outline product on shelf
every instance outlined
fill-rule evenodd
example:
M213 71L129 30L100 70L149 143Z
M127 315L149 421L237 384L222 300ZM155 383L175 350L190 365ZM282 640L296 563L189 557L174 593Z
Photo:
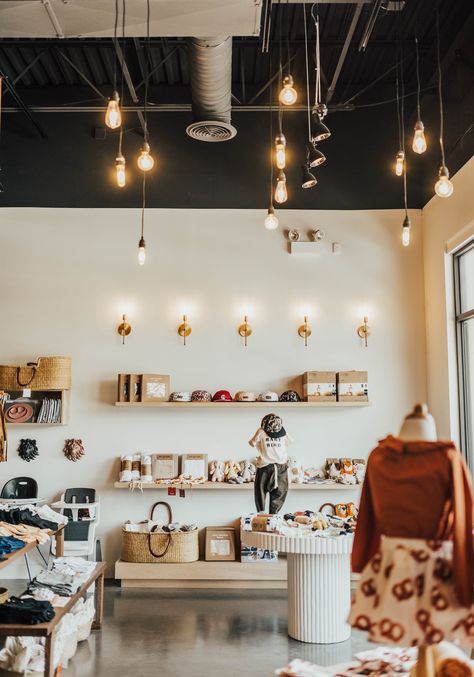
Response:
M247 391L239 391L234 395L234 400L238 402L254 402L257 400L256 396L253 392Z
M194 390L191 395L191 401L196 402L210 402L212 401L212 397L211 393L205 390Z
M337 373L337 399L341 402L345 402L368 401L368 375L367 371L345 371Z
M288 390L283 392L280 396L279 400L282 402L293 402L293 403L302 401L301 400L301 398L299 394L294 390Z
M295 457L290 457L288 461L289 478L291 483L303 484L305 480L305 473L302 465Z
M206 561L235 561L235 527L206 527L205 556Z
M179 456L176 454L153 454L152 457L153 466L152 473L154 481L161 480L171 480L177 478L179 473Z
M198 479L205 478L207 481L208 473L208 458L207 454L195 453L190 453L188 454L183 454L181 458L181 475L192 480L193 479Z
M172 392L169 398L169 401L174 402L190 402L191 400L191 393L187 391L174 391L176 392Z
M336 371L308 371L303 376L303 393L306 400L312 402L336 401Z
M211 462L209 466L209 473L210 481L215 482L224 482L225 478L225 465L224 461L217 460Z
M260 402L277 402L279 398L277 393L273 391L265 391L261 393L258 396L257 400Z
M232 402L233 400L231 395L229 391L227 390L218 390L213 396L212 401L215 402Z

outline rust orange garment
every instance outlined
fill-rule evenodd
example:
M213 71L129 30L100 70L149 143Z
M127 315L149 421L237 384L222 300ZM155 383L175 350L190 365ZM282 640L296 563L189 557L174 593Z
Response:
M462 457L451 442L407 442L390 436L380 442L369 458L362 493L352 556L353 571L360 572L378 549L381 536L435 540L453 540L453 560L455 587L460 604L467 607L473 603L474 566L473 527L473 506L471 481Z

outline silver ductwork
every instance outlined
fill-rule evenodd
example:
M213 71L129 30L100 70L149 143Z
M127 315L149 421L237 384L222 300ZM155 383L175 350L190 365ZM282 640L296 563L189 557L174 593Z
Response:
M232 70L232 36L209 38L188 38L188 51L192 97L193 123L187 127L186 131L192 138L209 142L219 142L229 140L237 134L237 129L231 125L231 92Z

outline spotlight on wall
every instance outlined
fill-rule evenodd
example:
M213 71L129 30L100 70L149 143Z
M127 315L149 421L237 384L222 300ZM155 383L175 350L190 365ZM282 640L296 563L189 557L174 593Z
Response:
M243 323L239 326L238 331L239 335L244 338L244 346L247 347L247 338L252 335L252 330L248 323L248 316L244 314L244 319Z
M368 347L368 338L371 334L370 328L368 324L368 317L364 316L363 320L363 324L360 325L357 329L357 333L360 338L364 340L364 343L365 347Z
M122 337L122 344L125 344L125 337L129 335L130 334L132 330L132 326L127 322L127 318L126 314L122 314L122 322L118 325L117 329L117 333Z
M190 335L192 331L192 327L188 324L187 319L187 317L184 313L182 317L182 322L178 327L178 333L183 339L183 345L186 346L186 338Z
M312 335L312 331L308 323L308 316L304 314L304 319L303 324L301 324L298 328L298 335L302 338L304 339L304 344L306 348L308 344L308 338Z

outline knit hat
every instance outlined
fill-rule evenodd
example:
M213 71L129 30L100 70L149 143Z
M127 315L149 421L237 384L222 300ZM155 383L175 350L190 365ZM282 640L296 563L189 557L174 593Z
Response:
M214 402L218 401L229 402L233 401L232 397L229 391L225 390L219 390L214 394L213 398L212 398Z
M283 402L297 402L301 401L301 399L299 395L296 391L292 390L289 390L282 393L279 399Z
M274 439L286 436L286 434L281 417L274 414L268 414L262 419L261 423L261 427L268 436Z
M205 390L194 390L192 393L191 397L191 401L199 401L210 402L212 399L211 393Z

